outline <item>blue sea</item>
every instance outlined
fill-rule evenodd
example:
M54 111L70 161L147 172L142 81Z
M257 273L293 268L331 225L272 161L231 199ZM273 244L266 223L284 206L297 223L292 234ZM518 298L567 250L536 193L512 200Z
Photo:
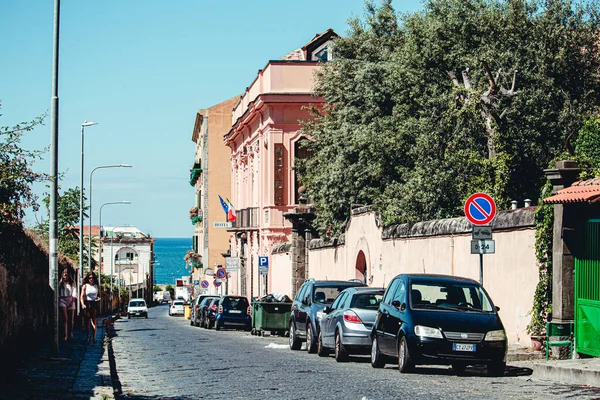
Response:
M189 270L185 268L185 262L184 257L188 250L192 250L192 242L191 238L156 238L154 249L156 259L154 275L156 284L162 285L167 284L174 285L174 280L183 276L189 276Z

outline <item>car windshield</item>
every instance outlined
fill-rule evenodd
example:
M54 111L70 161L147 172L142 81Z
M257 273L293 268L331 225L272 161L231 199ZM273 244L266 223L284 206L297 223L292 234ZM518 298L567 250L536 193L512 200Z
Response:
M174 300L173 305L177 305L176 306L178 305L181 306L185 303L182 301L175 301Z
M131 307L141 307L145 306L145 302L143 301L133 301L128 305Z
M466 310L471 311L490 312L494 311L490 300L481 287L472 284L451 282L423 282L421 283L413 283L411 286L411 307L414 309L422 308L435 309Z
M382 293L358 293L353 296L350 304L350 308L377 310L380 302L381 302L383 295Z
M314 292L313 301L319 304L331 304L342 290L346 289L346 287L330 287L320 286L314 288Z

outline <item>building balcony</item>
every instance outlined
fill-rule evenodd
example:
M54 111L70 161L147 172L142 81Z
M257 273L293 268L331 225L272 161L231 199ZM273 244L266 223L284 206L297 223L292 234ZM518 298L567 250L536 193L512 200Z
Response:
M193 167L190 173L190 185L193 186L195 185L202 172L202 168L199 166L196 167L197 164L195 164L194 169Z
M122 259L120 260L115 260L115 265L137 265L139 261L135 260Z
M235 230L258 229L258 220L259 216L258 211L258 207L250 207L252 208L247 208L236 210L236 220L232 224L232 229Z
M191 221L193 225L198 224L196 223L202 222L203 218L202 215L198 215L196 216L191 218Z

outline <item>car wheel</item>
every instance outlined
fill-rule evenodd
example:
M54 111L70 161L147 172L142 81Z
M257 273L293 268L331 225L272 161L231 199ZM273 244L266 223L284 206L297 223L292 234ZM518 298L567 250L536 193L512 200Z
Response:
M193 326L195 325L193 318L190 318L190 325Z
M129 313L128 315L128 319L131 319L131 315Z
M317 342L317 354L321 357L325 357L329 355L329 349L323 346L322 335L322 331L320 331L319 334Z
M373 368L383 368L385 365L384 357L380 352L378 345L377 337L376 336L373 340L372 344L371 355L371 364Z
M306 349L308 353L315 353L316 351L316 345L313 334L312 328L312 324L308 322L306 329Z
M488 376L499 377L504 375L506 364L505 362L496 362L487 365L487 372Z
M219 331L221 329L221 325L217 322L215 322L215 330Z
M414 365L411 359L406 339L406 337L402 337L398 349L398 367L400 372L403 373L409 372L413 369Z
M349 355L343 343L342 344L341 336L338 331L335 336L335 358L337 362L344 362L348 360L348 355Z
M146 312L145 316L146 320L148 318L148 314Z
M299 338L297 338L295 326L293 320L290 324L289 339L289 346L291 350L299 350L301 346L301 342Z

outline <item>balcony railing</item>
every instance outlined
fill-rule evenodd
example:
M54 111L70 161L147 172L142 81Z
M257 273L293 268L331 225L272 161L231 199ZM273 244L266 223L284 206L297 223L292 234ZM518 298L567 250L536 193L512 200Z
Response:
M258 207L250 207L252 208L247 208L236 210L236 219L233 223L233 228L239 228L237 229L248 228L258 228L258 218L259 216L258 211Z
M136 260L121 259L117 259L116 261L115 259L115 264L120 265L134 265L138 264L138 261Z

